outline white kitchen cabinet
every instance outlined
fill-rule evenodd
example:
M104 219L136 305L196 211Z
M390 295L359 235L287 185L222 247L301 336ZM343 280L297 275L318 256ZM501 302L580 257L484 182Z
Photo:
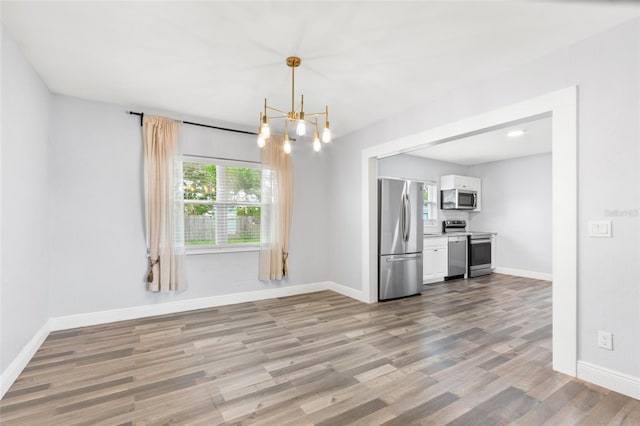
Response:
M441 190L458 189L476 191L477 193L477 207L473 211L481 211L481 179L475 177L456 175L444 175L446 176L441 176L440 181Z
M424 239L423 258L423 282L424 284L442 281L447 274L448 266L448 241L447 237L429 237Z
M446 176L441 176L440 180L441 190L455 189L476 190L478 189L480 183L480 179L473 177L457 175L444 175Z

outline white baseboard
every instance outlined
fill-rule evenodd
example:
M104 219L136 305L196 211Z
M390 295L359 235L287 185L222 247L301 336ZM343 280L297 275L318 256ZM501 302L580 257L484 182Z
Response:
M38 350L48 335L50 330L48 322L46 322L27 343L20 352L9 365L0 375L0 399L4 396L7 391L15 381Z
M510 275L528 278L548 281L552 281L552 274L548 273L533 271L524 270L511 268L501 267L496 267L494 270L495 273Z
M583 361L577 361L577 376L578 378L606 388L633 398L640 400L640 378L632 376L602 367Z
M291 286L214 296L148 305L144 305L125 308L93 312L50 318L49 322L51 331L61 330L141 318L207 308L296 295L333 289L333 282L319 282L308 284Z
M358 290L335 282L327 282L328 286L327 289L365 303L369 303L365 299L364 294L362 290Z

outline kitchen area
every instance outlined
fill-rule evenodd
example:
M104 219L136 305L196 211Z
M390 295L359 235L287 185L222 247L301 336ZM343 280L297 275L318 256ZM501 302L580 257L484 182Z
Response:
M434 182L424 182L393 178L379 178L379 193L380 207L379 211L380 239L379 300L389 300L421 293L423 284L431 284L451 279L470 278L491 274L495 267L495 256L496 232L468 230L466 219L446 219L441 222L441 227L433 225L439 222L434 218L436 209L458 212L481 211L481 182L478 178L455 175L447 175L440 178L440 191Z
M467 280L494 273L551 280L551 163L549 119L539 119L517 126L523 129L519 140L506 135L514 129L499 129L429 148L383 158L378 160L379 240L378 297L380 301L420 294L425 286L437 285L450 280Z
M423 284L427 284L457 278L470 278L490 274L495 268L496 238L498 232L483 230L473 230L468 228L468 221L464 219L448 219L442 220L442 227L435 232L430 224L434 222L428 218L432 203L438 204L438 194L440 197L439 208L444 211L460 211L477 212L481 211L482 195L482 184L480 178L467 176L453 175L440 176L440 189L439 193L434 185L425 185L423 223L424 232L423 253L424 258L423 273ZM433 202L431 197L436 198Z

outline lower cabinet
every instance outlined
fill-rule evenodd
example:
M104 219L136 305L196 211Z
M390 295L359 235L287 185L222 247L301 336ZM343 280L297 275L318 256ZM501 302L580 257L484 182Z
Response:
M446 237L430 237L424 239L423 258L423 282L424 284L443 281L447 274L448 266L448 241Z

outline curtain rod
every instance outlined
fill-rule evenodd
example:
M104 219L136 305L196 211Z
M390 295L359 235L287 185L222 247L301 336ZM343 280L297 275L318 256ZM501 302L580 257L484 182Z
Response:
M241 130L222 127L214 126L200 123L178 120L185 124L203 127L226 131L251 135L257 135L257 133L248 131ZM129 115L135 115L140 117L140 124L142 127L143 121L144 113L140 112L128 111Z
M186 154L185 157L205 158L208 159L221 160L240 163L247 163L262 164L260 161L246 160L230 158L225 157L221 157L202 155L192 155Z

